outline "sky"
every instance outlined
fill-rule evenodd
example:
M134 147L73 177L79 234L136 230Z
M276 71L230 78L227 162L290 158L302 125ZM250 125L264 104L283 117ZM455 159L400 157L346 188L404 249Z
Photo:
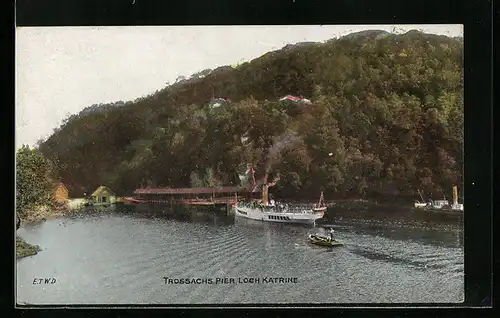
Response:
M402 33L415 29L425 32L450 36L463 36L463 25L355 25L267 26L127 26L103 27L16 27L16 89L15 106L16 128L15 132L16 148L24 144L32 146L40 139L46 139L68 116L94 104L133 100L152 93L175 81L178 76L189 76L199 71L249 61L267 52L280 49L286 45L308 41L319 42L360 31L373 29L384 30L395 33Z

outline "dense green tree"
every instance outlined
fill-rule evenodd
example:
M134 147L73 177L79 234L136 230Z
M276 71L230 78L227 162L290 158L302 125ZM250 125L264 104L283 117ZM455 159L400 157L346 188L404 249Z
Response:
M22 219L31 210L43 205L48 206L52 206L53 202L53 190L56 183L56 177L54 173L54 165L39 151L35 148L31 149L27 146L23 145L16 153L16 212Z

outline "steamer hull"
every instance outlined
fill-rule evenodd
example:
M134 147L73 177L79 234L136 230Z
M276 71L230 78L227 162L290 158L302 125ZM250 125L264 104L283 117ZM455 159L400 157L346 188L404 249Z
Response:
M253 207L240 204L236 204L235 211L237 216L255 220L270 222L287 223L314 224L316 220L321 219L324 215L324 211L304 210L296 209L298 210L286 210L280 211L276 209L262 206L260 207Z

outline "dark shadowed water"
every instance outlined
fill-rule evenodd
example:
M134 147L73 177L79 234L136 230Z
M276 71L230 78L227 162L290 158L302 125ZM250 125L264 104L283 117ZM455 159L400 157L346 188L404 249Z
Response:
M180 304L237 303L383 303L462 302L464 293L463 238L461 218L432 216L419 212L350 211L333 209L328 211L328 217L315 227L268 223L263 223L214 212L175 216L152 216L128 211L102 212L71 218L52 220L19 229L16 233L30 243L40 245L43 250L37 255L17 260L17 302L21 304ZM332 249L311 245L306 240L307 233L323 227L334 227L338 239L344 242L345 246ZM55 284L33 284L34 278L55 278ZM287 283L271 283L267 277L288 278ZM181 279L199 279L197 284L179 284ZM242 283L244 278L260 279L253 283ZM228 278L228 284L216 282L216 278ZM173 279L166 285L164 278Z

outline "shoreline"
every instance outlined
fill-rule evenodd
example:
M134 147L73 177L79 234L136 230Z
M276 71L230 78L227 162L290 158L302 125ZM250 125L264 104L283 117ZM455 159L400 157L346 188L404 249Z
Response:
M29 225L38 223L42 221L50 220L70 215L73 211L66 209L61 209L59 210L55 209L51 209L47 207L40 207L40 208L27 212L25 217L21 218L21 227L24 225Z
M36 209L27 212L25 217L21 218L21 220L19 228L26 227L24 226L34 225L38 223L70 215L72 211L67 209L61 210L53 210L46 206L43 206ZM37 255L43 249L38 245L31 244L26 242L23 238L16 234L16 260L31 256Z

